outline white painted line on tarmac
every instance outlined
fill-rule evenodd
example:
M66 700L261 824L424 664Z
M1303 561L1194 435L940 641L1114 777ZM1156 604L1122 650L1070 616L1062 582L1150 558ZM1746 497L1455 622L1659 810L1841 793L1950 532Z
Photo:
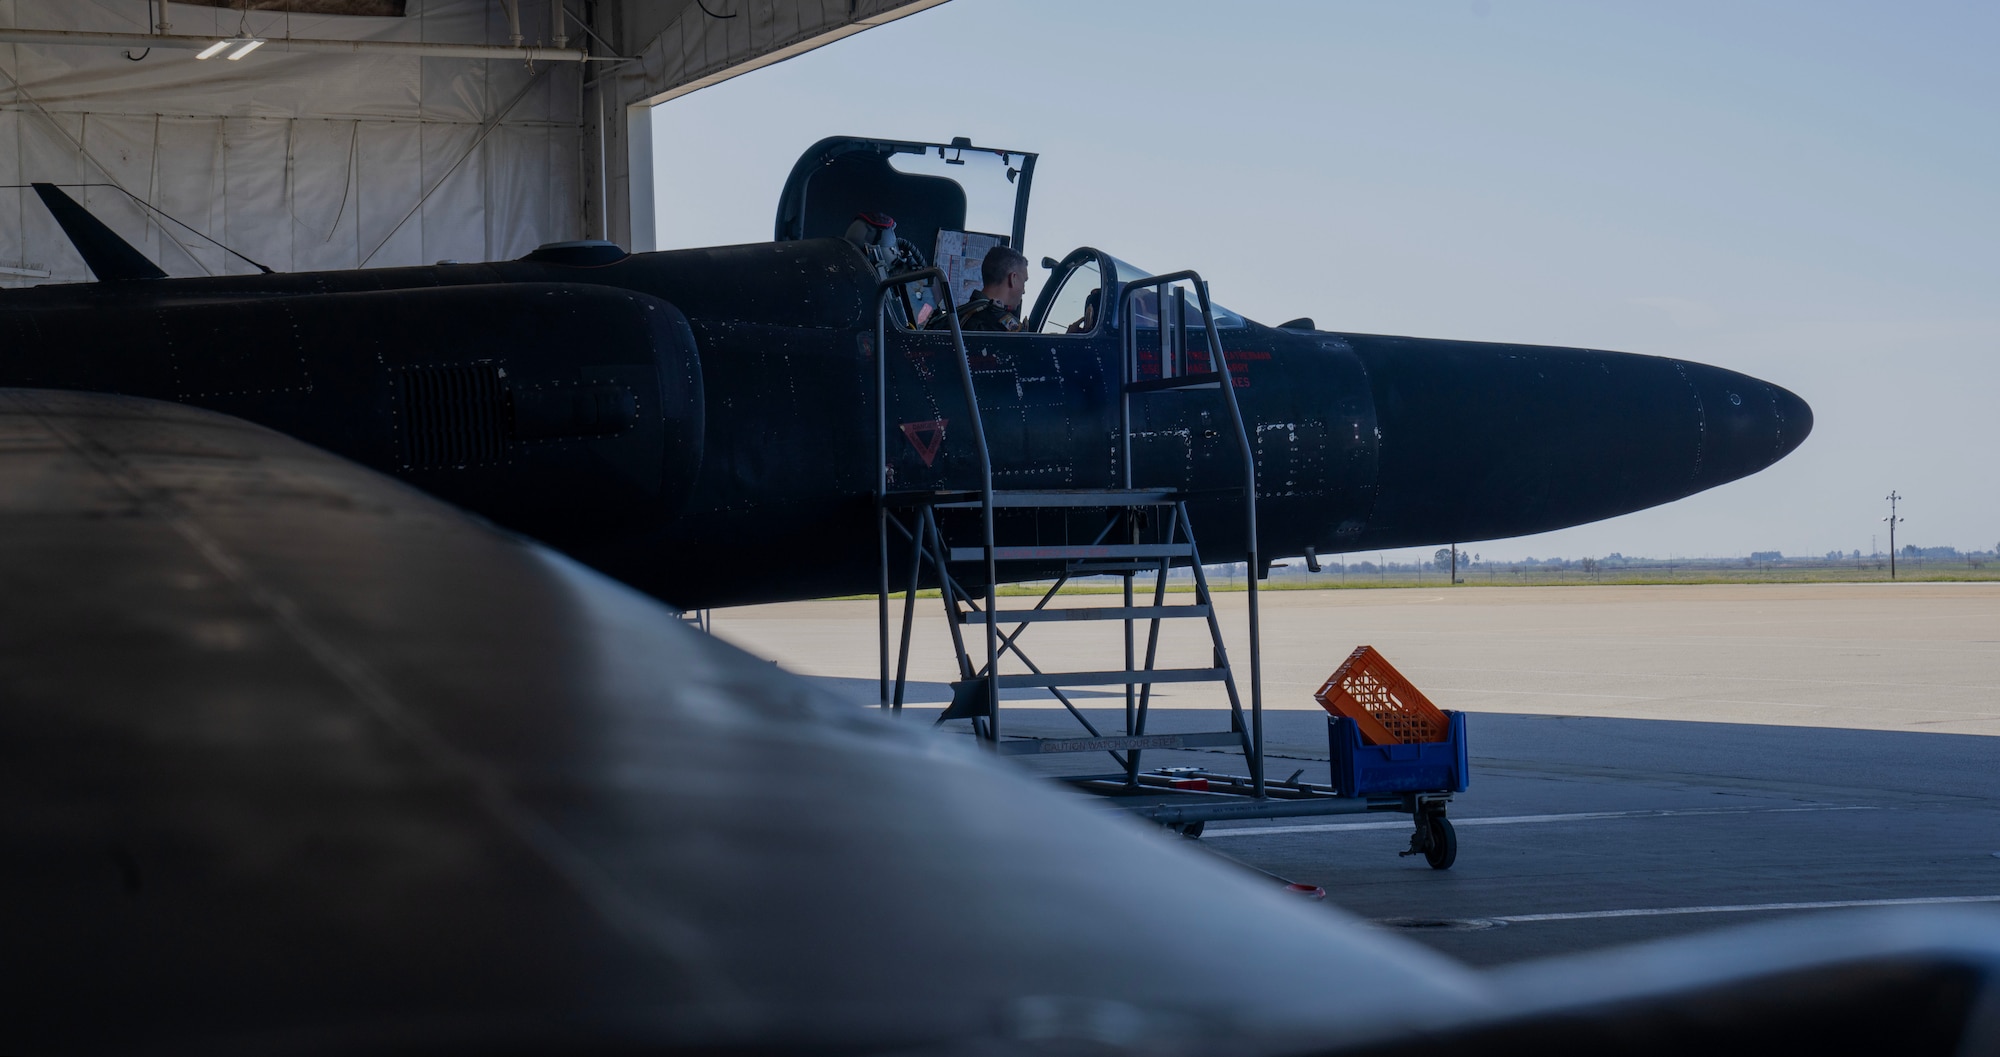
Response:
M2000 903L2000 895L1927 897L1819 901L1629 909L1497 916L1479 919L1510 924L1522 923L1681 915L1764 912L1874 907L1955 904Z
M1881 810L1873 805L1814 805L1796 807L1768 808L1663 809L1485 817L1451 817L1454 827L1559 823L1621 819L1815 812ZM1202 839L1321 832L1386 829L1412 829L1413 823L1408 820L1357 822L1245 827L1221 829L1207 828Z
M1612 699L1650 702L1685 701L1685 696L1670 697L1659 695L1641 695L1593 692L1569 692L1538 690L1514 690L1493 688L1433 687L1430 692L1439 695L1466 695L1491 694L1542 697L1569 697L1599 699Z

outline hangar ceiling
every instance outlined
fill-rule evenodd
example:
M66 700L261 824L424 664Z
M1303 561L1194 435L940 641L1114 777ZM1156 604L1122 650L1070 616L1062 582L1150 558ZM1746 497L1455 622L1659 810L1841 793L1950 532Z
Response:
M157 0L0 0L0 186L0 244L0 285L88 279L89 273L25 184L36 180L83 186L72 193L173 275L223 274L252 267L208 239L277 270L369 267L514 257L544 242L605 236L638 250L652 245L650 105L944 2L937 0L228 0L162 3ZM263 44L232 61L239 44L203 61L198 50L231 39Z

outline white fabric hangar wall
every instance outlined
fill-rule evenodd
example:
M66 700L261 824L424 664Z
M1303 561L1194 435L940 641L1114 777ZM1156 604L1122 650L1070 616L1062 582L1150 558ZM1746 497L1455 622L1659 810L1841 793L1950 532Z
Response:
M582 69L577 63L382 54L310 54L261 49L238 61L196 59L186 50L0 44L0 183L115 184L220 243L279 271L340 269L514 258L541 243L585 237L585 149L597 150L586 125ZM377 18L238 11L177 4L170 6L174 34L422 41L506 45L509 25L499 0L409 0L406 17ZM0 189L0 285L89 279L89 273L31 190ZM255 270L200 237L158 220L111 186L69 192L172 275L208 275ZM148 33L152 12L149 0L0 0L0 27ZM521 20L531 44L548 33L548 0L522 0Z

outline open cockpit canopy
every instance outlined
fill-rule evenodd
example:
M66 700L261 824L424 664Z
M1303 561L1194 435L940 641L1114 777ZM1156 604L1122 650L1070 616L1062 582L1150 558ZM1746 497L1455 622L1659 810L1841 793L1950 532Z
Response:
M1025 223L1037 154L976 146L963 136L944 143L835 136L816 142L796 162L782 191L773 235L777 241L845 237L869 252L881 276L934 263L952 278L952 301L959 304L977 285L977 262L992 244L1005 244L1025 254ZM1029 317L1028 330L1042 333L1083 333L1096 330L1097 290L1154 274L1096 250L1083 248L1048 266L1053 268ZM1135 325L1158 326L1157 291L1137 291L1130 307ZM919 326L929 294L921 292L904 305L903 324ZM1243 317L1215 305L1217 328L1242 327Z
M935 259L939 232L975 232L999 237L1017 250L1021 248L1036 154L974 146L963 136L945 144L839 136L823 139L807 150L794 166L781 195L774 234L776 241L845 236L856 217L865 214L893 216L899 237L912 243L929 259Z

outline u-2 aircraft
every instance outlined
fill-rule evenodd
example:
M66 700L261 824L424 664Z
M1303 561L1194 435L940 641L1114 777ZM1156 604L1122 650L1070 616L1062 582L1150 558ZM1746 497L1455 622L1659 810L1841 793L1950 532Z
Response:
M898 490L962 487L973 454L950 334L918 330L898 307L885 339L886 407L875 394L879 289L895 262L846 237L859 213L893 216L906 264L927 262L921 248L983 227L1021 249L1036 155L949 143L834 137L813 145L791 171L769 243L629 254L609 242L554 243L514 261L348 271L171 278L55 186L36 187L100 281L0 292L0 385L97 391L182 401L267 425L409 482L686 609L861 592L875 587L876 435L888 423L888 478ZM1255 455L1260 556L1329 553L1506 537L1577 525L1671 501L1761 470L1798 447L1813 424L1807 403L1782 387L1710 365L1620 352L1326 332L1304 318L1269 327L1218 307L1213 320ZM996 482L1011 488L1104 489L1118 467L1121 327L1134 328L1142 372L1159 370L1159 296L1133 298L1131 315L1086 312L1087 300L1114 306L1121 285L1150 274L1096 248L1055 257L1021 332L965 335ZM1131 459L1144 483L1200 493L1238 486L1241 465L1209 402L1166 394L1133 409ZM1207 561L1243 560L1243 525L1192 506ZM1000 545L1012 534L1043 529L1002 523ZM1188 354L1210 356L1200 332Z

